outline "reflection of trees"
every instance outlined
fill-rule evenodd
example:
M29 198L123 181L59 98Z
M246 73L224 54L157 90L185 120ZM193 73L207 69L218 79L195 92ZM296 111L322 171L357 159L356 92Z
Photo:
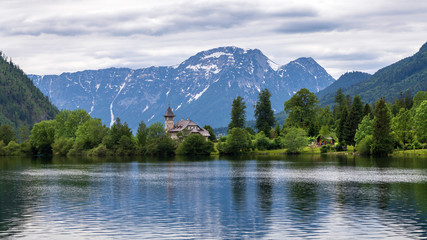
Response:
M231 161L232 179L232 183L231 181L232 186L233 202L235 206L237 211L240 212L244 210L244 208L246 201L246 187L245 170L245 166L243 162L233 161L232 163Z
M300 214L300 218L301 217L310 219L312 215L314 216L317 211L318 200L319 201L317 188L318 188L317 184L312 182L294 182L290 181L289 184L289 192L291 205L293 212ZM305 221L304 218L300 220Z
M0 238L5 237L11 237L21 232L21 226L25 224L32 214L34 203L38 201L39 195L36 191L36 189L30 189L30 185L24 184L26 180L16 171L20 171L30 165L31 165L31 159L18 158L12 157L2 157L0 160L0 172L1 170L0 179Z
M273 183L271 174L272 166L271 162L269 161L257 161L257 191L258 201L260 205L260 209L266 216L270 215L273 201Z

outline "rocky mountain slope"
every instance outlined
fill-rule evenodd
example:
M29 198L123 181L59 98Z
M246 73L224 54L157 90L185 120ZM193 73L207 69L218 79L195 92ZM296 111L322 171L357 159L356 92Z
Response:
M271 100L273 109L278 112L282 111L284 102L292 96L295 92L304 87L313 92L317 92L336 81L318 64L311 58L300 58L285 65L280 66L270 60L259 49L247 50L235 47L221 47L198 53L178 65L169 67L152 67L134 70L125 68L113 68L98 70L89 70L72 73L64 73L60 75L30 76L36 86L60 109L72 109L81 108L86 110L94 117L101 118L107 126L113 124L116 117L127 122L134 131L141 120L149 124L158 121L163 122L163 116L168 106L172 108L177 119L189 118L201 125L207 124L214 127L225 126L229 123L232 100L238 96L244 97L247 107L247 120L253 119L254 105L261 89L268 88L272 94Z

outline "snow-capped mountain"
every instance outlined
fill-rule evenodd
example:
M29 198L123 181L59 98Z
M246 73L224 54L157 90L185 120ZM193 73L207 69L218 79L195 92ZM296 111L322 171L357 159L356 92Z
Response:
M134 70L125 68L113 68L98 70L89 70L73 73L64 73L60 75L48 75L44 76L28 75L37 87L60 109L74 109L81 108L86 110L94 117L101 118L107 126L113 124L116 117L128 123L134 131L141 120L148 124L159 121L163 123L163 116L169 104L173 110L177 120L184 118L190 118L201 125L207 124L214 127L225 126L230 122L231 102L238 96L244 97L247 107L247 120L253 119L254 105L261 89L269 89L272 95L271 101L274 111L282 111L284 102L301 88L306 88L313 92L317 92L328 86L335 81L326 71L311 58L301 58L282 66L277 65L269 59L258 49L246 50L235 47L221 47L198 53L176 66L170 67L152 67Z

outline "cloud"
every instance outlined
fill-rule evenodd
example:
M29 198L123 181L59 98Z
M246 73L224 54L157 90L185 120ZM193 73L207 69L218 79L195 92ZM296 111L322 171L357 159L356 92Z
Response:
M251 49L258 48L267 56L279 64L285 64L299 57L312 57L336 77L349 70L357 70L373 72L377 69L399 60L416 52L426 40L427 24L424 20L427 9L427 2L414 0L385 0L331 1L288 0L285 2L277 0L249 1L231 0L184 0L180 1L164 0L127 0L119 1L97 0L65 0L59 1L41 0L34 4L29 0L0 2L0 25L1 51L12 57L27 73L46 74L112 67L122 67L139 68L157 65L165 66L178 64L199 51L217 47L231 45Z

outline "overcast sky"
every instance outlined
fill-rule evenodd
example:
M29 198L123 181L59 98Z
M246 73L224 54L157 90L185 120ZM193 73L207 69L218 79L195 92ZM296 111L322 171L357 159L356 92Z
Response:
M178 64L200 51L222 46L235 46L247 49L259 49L268 57L279 65L283 65L300 57L312 57L335 78L348 71L358 70L373 73L379 69L403 58L414 54L427 40L427 1L423 0L283 0L242 1L228 0L199 1L195 0L55 0L0 0L0 50L8 56L26 72L40 75L112 67L127 67L136 69L152 66L170 66Z

